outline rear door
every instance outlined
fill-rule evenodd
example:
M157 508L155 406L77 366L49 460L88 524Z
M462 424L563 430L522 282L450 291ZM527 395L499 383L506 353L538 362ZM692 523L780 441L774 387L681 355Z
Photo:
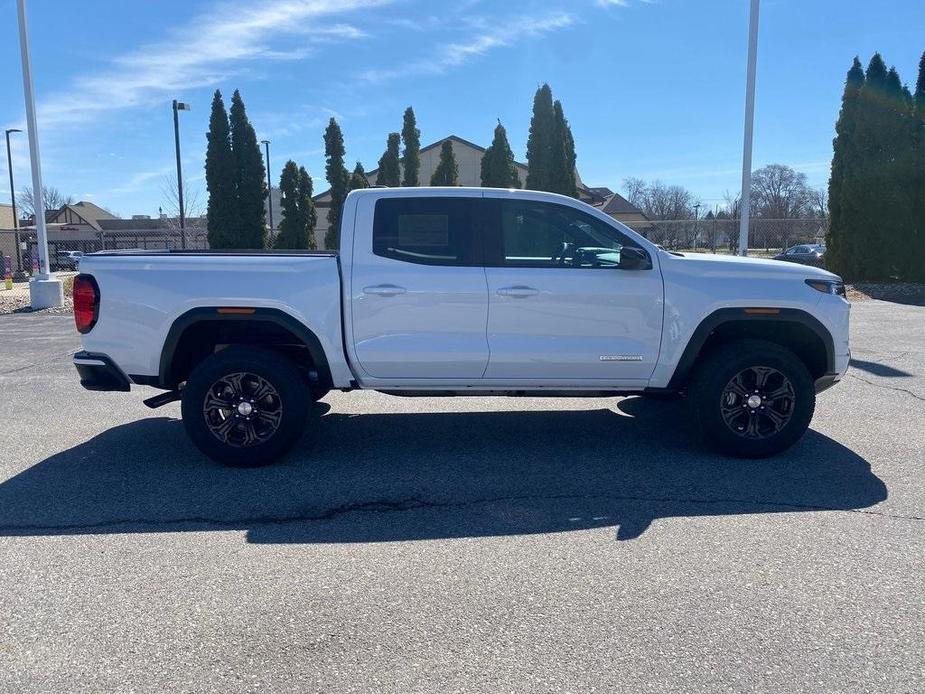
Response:
M520 380L567 381L575 385L592 380L620 386L644 385L656 366L660 344L663 303L663 285L658 268L624 270L620 266L621 248L636 243L610 224L574 207L550 202L486 197L485 202L491 222L486 228L486 271L489 293L488 338L491 358L484 378L491 380L516 381Z
M475 228L480 197L469 196L387 196L376 199L372 217L372 247L355 247L353 253L350 294L354 354L361 369L370 377L406 382L410 379L434 379L443 381L480 379L488 363L487 330L488 298L485 274L481 261L481 244Z

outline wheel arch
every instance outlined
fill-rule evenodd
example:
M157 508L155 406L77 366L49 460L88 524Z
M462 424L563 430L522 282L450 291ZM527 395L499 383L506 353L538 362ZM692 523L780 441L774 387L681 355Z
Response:
M329 388L332 380L328 359L317 335L301 321L279 309L263 307L236 308L214 306L193 308L175 319L169 330L160 355L157 385L162 388L174 389L203 358L214 352L217 345L224 344L258 345L289 351L296 362L313 369L319 386Z
M766 308L738 307L718 309L704 318L694 331L667 386L667 390L677 390L683 387L697 362L715 346L735 339L748 338L764 339L782 346L794 352L806 365L815 380L835 371L835 356L834 341L830 332L819 320L804 310L788 308Z

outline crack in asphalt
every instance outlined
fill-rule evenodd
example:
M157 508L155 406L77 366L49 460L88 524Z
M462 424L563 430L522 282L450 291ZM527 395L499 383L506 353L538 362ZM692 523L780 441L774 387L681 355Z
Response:
M47 356L46 361L29 364L0 372L0 376L4 376L24 371L41 366L46 366L48 363L47 359L52 359L63 356L69 356L74 354L77 350L71 350L61 353L55 353Z
M877 510L842 508L829 506L757 499L734 499L728 498L712 499L598 495L522 495L451 502L439 502L423 500L413 497L407 499L360 502L333 507L316 514L297 514L274 516L256 516L228 519L193 516L175 519L121 519L99 522L50 525L31 524L13 525L0 525L0 534L28 531L39 532L93 530L131 526L151 527L164 526L207 525L232 528L291 524L332 520L354 513L389 513L410 511L422 509L455 509L494 503L539 500L552 501L573 499L686 504L739 504L744 506L785 508L803 511L840 511L900 520L925 521L923 516L896 514Z
M925 402L925 396L922 396L908 389L894 386L891 386L869 380L849 372L848 376L865 383L878 388L892 390L905 393L921 401Z

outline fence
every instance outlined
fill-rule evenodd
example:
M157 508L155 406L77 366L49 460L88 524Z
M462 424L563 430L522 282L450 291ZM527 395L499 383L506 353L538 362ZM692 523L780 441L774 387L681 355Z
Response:
M689 220L635 221L623 222L654 242L669 250L702 250L716 252L731 252L738 248L739 228L739 219L687 219ZM824 243L827 220L820 218L799 218L795 219L751 219L749 226L749 248L769 253L802 243Z

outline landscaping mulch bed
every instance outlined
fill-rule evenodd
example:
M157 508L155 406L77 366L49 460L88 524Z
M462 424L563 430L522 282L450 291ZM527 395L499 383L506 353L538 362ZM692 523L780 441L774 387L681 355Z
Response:
M874 299L910 305L925 306L925 284L921 283L898 282L886 283L861 282L854 284L848 284L846 288L849 301L856 302Z

